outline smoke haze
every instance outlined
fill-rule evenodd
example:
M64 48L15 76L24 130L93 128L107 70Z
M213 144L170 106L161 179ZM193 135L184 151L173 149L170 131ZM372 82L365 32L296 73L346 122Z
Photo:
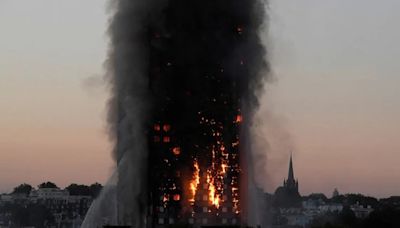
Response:
M193 153L184 155L188 160L198 156L201 165L206 166L209 162L210 155L201 155L203 149L197 145L205 146L213 140L205 136L204 126L198 124L200 116L209 118L227 128L224 141L233 143L240 131L227 127L233 123L231 118L241 114L244 119L240 136L247 151L243 152L249 171L249 188L245 192L250 195L264 186L255 186L253 174L259 170L251 170L253 159L262 160L266 158L259 152L252 154L251 146L252 142L250 131L253 124L252 120L259 105L259 97L262 93L264 78L268 76L269 67L265 59L266 52L259 37L260 30L264 24L264 2L257 0L206 0L187 1L183 0L122 0L110 2L110 10L112 16L109 29L110 41L109 57L106 63L111 92L108 120L110 136L115 141L114 154L117 165L115 176L117 180L115 188L115 193L115 197L103 197L98 200L116 199L116 212L106 221L116 221L120 224L130 224L136 227L144 227L148 186L148 165L159 158L152 157L148 145L148 133L153 123L166 118L175 129L175 137L182 145L182 149ZM100 207L93 207L85 220L84 227L93 227L94 218L104 217ZM256 200L249 197L242 197L250 202L242 204L250 209ZM264 169L265 162L254 165L255 169Z

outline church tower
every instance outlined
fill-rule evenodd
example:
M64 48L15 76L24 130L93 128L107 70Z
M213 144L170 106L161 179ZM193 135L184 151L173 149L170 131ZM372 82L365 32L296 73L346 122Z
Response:
M301 207L301 197L298 190L298 182L295 178L293 166L292 154L290 157L288 175L287 179L283 181L283 186L278 187L275 192L273 199L273 206L281 208Z
M294 172L293 167L292 154L290 157L289 167L288 176L287 180L284 180L284 185L283 185L288 191L293 192L298 192L298 182L294 177Z

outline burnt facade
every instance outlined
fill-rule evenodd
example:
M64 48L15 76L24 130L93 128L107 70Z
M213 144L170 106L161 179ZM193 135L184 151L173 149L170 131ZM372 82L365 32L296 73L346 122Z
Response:
M152 110L153 115L148 134L149 148L149 192L148 225L154 227L178 223L198 225L237 225L241 224L240 179L241 175L240 158L240 130L243 119L241 111L242 101L252 96L247 90L251 87L249 75L253 73L250 66L259 60L253 54L261 55L263 49L255 40L254 22L251 17L255 1L251 4L233 0L234 4L228 4L224 1L186 1L174 0L162 12L162 20L150 26L148 37L150 46L149 83L153 103Z
M149 180L150 184L148 224L151 228L178 223L183 224L204 225L240 224L239 176L240 176L238 135L230 135L230 144L224 134L224 127L207 128L201 135L195 137L196 141L190 141L190 132L180 133L172 124L159 122L154 124L150 140L150 158L152 162L149 168ZM215 120L204 119L199 115L199 125L218 124ZM238 129L240 123L235 119L231 119L231 126Z
M246 182L246 171L241 164L247 152L243 150L243 132L247 132L252 113L258 104L257 94L262 86L262 76L259 71L268 66L263 59L265 52L258 35L263 19L264 5L258 0L121 0L115 2L115 13L110 25L111 47L109 61L113 94L109 116L111 129L117 140L115 153L118 166L117 205L118 224L133 224L138 227L162 227L170 224L217 225L238 225L243 223L243 210L245 203L241 193L241 185Z

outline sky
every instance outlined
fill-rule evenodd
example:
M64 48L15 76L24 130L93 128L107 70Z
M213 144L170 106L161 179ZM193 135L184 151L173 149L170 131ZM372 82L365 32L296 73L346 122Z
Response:
M398 28L400 2L396 0L323 0L271 0L269 6L269 29L261 34L268 49L272 70L272 78L267 84L257 119L259 142L265 142L265 152L268 158L263 180L265 189L271 192L286 178L289 155L293 152L295 175L299 180L301 193L322 192L330 196L335 187L341 192L359 192L378 197L400 195L400 91L397 87L400 82L400 66L397 62L400 57L400 32ZM0 0L0 192L7 192L20 183L26 182L35 185L47 180L52 181L63 187L73 182L87 184L98 182L104 183L111 174L114 164L110 153L112 146L107 137L105 120L108 92L101 79L104 72L103 63L107 54L108 39L106 33L108 17L105 0L70 0L66 1L38 0L34 1L12 0Z

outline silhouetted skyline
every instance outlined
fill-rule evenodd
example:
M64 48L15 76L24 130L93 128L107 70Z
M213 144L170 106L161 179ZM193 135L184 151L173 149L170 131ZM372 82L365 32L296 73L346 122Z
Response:
M336 186L340 192L357 192L378 197L394 196L400 192L400 176L398 136L400 132L398 77L400 70L396 61L400 56L400 47L396 44L400 34L396 28L399 19L400 2L394 0L376 1L369 0L343 1L331 1L305 0L300 3L287 0L272 0L269 8L271 20L270 34L264 38L271 48L272 70L277 81L269 84L266 95L261 104L260 116L265 124L258 136L269 142L269 147L264 147L270 157L265 173L265 189L272 192L285 177L290 150L294 151L296 175L301 181L299 188L302 195L314 192L323 192L329 196ZM84 1L73 0L56 3L50 0L27 1L17 0L5 0L0 2L0 25L3 29L0 45L0 191L5 192L24 181L36 185L43 180L49 180L65 186L72 182L86 183L105 182L113 166L110 144L105 132L105 105L109 96L101 78L108 42L106 37L107 19L105 1L92 0Z

